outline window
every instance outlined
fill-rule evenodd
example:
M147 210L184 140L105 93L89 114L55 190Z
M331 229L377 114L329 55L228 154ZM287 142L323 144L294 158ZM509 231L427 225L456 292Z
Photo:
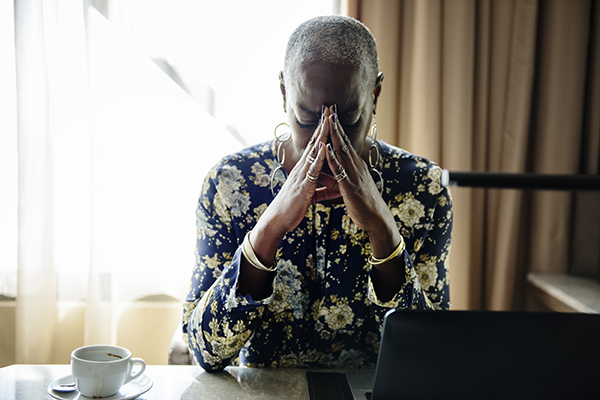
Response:
M49 109L52 161L52 264L57 276L57 293L60 300L86 299L90 266L99 273L103 296L126 301L154 294L167 294L181 299L185 294L193 261L195 226L195 205L205 173L220 157L249 144L271 139L274 126L284 118L278 77L288 36L299 23L313 16L339 12L339 0L284 1L108 0L91 2L103 12L90 10L85 28L80 7L57 1L44 29L49 79ZM17 157L16 109L14 105L6 110L9 135L2 135L0 183L10 193L0 199L0 295L16 296L17 244ZM14 87L14 57L1 57L3 87ZM0 49L3 54L15 55L12 35L1 35ZM12 30L12 9L2 13L2 29ZM1 95L15 105L14 92L3 90Z

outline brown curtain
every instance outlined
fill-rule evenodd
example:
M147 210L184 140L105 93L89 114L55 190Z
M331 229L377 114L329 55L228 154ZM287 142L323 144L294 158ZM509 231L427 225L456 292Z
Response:
M378 43L381 69L385 77L377 114L380 139L431 159L452 171L527 172L566 174L588 173L597 174L600 145L600 79L599 42L600 7L597 2L585 0L347 0L347 13L365 23L372 31ZM523 307L526 274L531 271L567 272L569 268L569 247L573 193L454 188L455 222L451 263L451 295L455 309L515 310Z

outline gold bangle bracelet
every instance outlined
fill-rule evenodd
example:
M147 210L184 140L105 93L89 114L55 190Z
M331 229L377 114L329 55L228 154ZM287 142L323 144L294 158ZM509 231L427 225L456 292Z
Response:
M242 243L241 249L244 256L249 263L257 269L269 272L273 272L277 270L277 265L270 268L262 264L256 255L252 246L250 242L249 236L251 231L249 231L246 235Z
M383 264L397 257L404 251L405 247L405 243L403 238L401 235L401 240L399 244L396 248L387 258L381 259L376 258L371 255L370 256L368 262L372 265L378 265Z

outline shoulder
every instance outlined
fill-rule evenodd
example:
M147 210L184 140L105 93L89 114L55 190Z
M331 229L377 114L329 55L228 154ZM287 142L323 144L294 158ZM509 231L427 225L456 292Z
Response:
M224 157L218 162L214 168L221 168L225 166L238 164L241 165L258 161L262 161L266 159L273 159L275 155L273 151L273 141L268 141L262 143L256 144L241 150L235 153L230 154Z
M387 186L395 187L395 191L412 192L417 194L438 196L444 189L441 184L442 170L437 163L424 157L413 154L403 149L388 144L384 142L378 141L382 155L382 174Z
M211 202L221 202L231 209L231 214L237 216L246 213L250 207L256 207L261 204L271 202L273 197L271 190L271 175L278 165L274 151L275 140L254 145L224 157L206 174L201 192L201 200Z
M213 179L230 178L234 175L246 176L251 175L261 175L268 174L270 167L276 160L273 148L273 141L267 141L246 148L237 152L228 155L224 157L215 165L211 169L208 174L208 179Z
M393 146L381 141L378 141L382 153L383 169L389 173L397 173L401 174L418 172L423 173L431 179L434 175L438 180L441 176L441 169L437 163L424 157L413 154L403 149Z

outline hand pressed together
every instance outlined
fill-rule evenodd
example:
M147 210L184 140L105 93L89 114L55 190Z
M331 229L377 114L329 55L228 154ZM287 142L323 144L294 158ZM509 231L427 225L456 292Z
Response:
M391 254L402 240L396 226L395 220L380 193L363 158L356 152L351 142L345 133L336 113L336 105L324 108L323 114L318 126L299 159L290 172L286 181L273 201L264 213L251 233L250 240L260 261L266 265L273 265L277 248L285 233L294 230L301 222L311 204L317 202L342 200L348 210L348 214L355 224L369 235L373 255L378 258L384 258ZM244 279L240 279L240 290L254 291L256 287L262 287L260 293L264 296L269 294L272 278L264 280L268 273L254 270L245 263L241 278L252 277L253 284L246 285ZM378 266L379 273L389 269L393 275L390 288L381 290L386 298L399 288L398 282L404 280L403 269L398 268L398 260L394 260L393 265ZM374 276L374 286L379 286L378 271ZM259 285L254 279L263 280ZM385 272L386 279L391 277ZM324 168L326 161L328 168ZM387 282L381 284L388 286Z

